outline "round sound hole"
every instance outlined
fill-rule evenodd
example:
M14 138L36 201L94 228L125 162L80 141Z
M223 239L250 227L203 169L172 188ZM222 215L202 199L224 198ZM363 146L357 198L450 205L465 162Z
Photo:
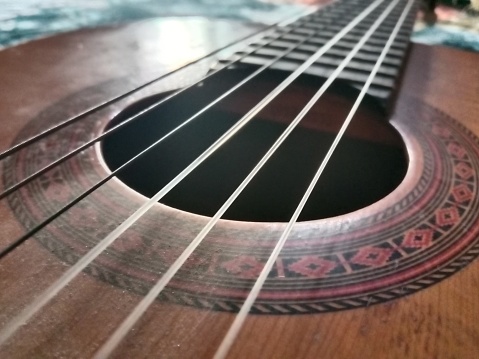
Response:
M327 166L299 219L303 221L330 217L352 212L376 202L394 190L405 176L408 164L404 143L400 136L388 122L382 105L371 97L366 97ZM358 91L344 83L338 82L333 84L231 206L222 218L245 221L285 222L289 220L319 166L358 95ZM276 98L251 121L164 197L159 201L169 206L200 215L212 216L235 190L323 83L322 79L315 76L304 75ZM270 70L237 90L172 134L168 136L121 171L117 177L131 188L150 198L190 164L285 78L289 73ZM220 77L214 77L153 109L109 136L102 143L102 152L109 169L114 170L156 142L247 76L252 69L224 71ZM168 93L146 98L128 107L110 122L108 129L166 97Z

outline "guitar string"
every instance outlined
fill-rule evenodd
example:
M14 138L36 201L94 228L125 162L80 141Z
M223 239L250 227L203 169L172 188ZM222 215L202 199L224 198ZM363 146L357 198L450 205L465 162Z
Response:
M65 206L42 222L37 225L26 233L21 237L14 241L0 252L0 258L1 258L10 252L45 226L81 200L105 183L121 170L123 169L134 160L144 154L150 149L165 139L170 135L178 130L188 122L192 120L211 106L208 106L186 121L175 129L174 129L155 143L133 158L132 157L131 161L115 171L109 177L105 178L73 200L65 205ZM277 58L281 58L292 51L291 49L277 56ZM269 66L278 60L274 59L267 63L265 67ZM303 39L296 47L301 45L305 40ZM262 71L258 71L254 73L257 74ZM231 93L234 89L227 93ZM243 81L244 84L247 81Z
M237 59L230 63L218 69L211 72L192 84L188 86L178 90L123 121L80 146L40 169L29 175L15 184L0 192L0 200L11 194L20 188L81 152L90 147L97 142L109 136L130 124L134 121L141 118L142 116L168 101L213 76L240 61L244 58L259 50L295 29L289 29L266 43L242 55ZM183 69L189 65L187 65L166 75L162 79ZM323 6L321 9L324 10L334 3L330 3ZM98 109L87 110L89 115ZM0 259L7 253L0 252ZM133 93L137 90L133 90L128 93ZM50 133L49 130L44 133ZM304 17L308 17L307 13ZM82 114L77 116L84 116Z
M64 121L51 127L47 130L41 132L12 146L0 153L0 160L1 160L55 132L85 118L90 115L129 96L161 80L187 68L197 64L222 52L228 49L269 32L273 32L279 28L287 25L300 17L306 17L320 10L323 10L331 4L327 4L323 6L300 13L279 21L255 32L217 49L201 57L163 75L157 77L145 83L140 85L129 91L117 96L115 96L80 113L67 119Z
M11 242L9 245L0 250L0 260L43 228L103 185L111 179L123 171L140 158L162 142L207 111L210 108L243 85L273 65L313 37L320 31L327 27L327 25L314 31L311 29L311 34L267 62L232 88L224 93L202 109L179 125L164 135L158 140L136 155L131 158L115 170L79 195L44 220L33 227L20 237ZM266 46L277 39L282 37L288 31L280 34L263 46ZM13 187L19 187L25 184L19 182ZM243 56L239 59L227 65L230 66L243 58ZM258 48L247 53L245 56L254 53ZM148 107L147 109L142 111L143 115L152 107ZM54 162L48 166L54 166L60 164ZM13 188L11 187L8 191L13 192ZM173 98L174 93L168 98ZM203 81L204 79L197 82L198 83ZM159 102L153 106L159 105ZM0 193L0 199L2 198Z
M270 148L254 168L210 220L206 225L145 296L102 346L94 356L95 359L103 359L109 357L162 291L196 249L222 216L269 159L286 139L293 130L316 103L319 99L340 74L356 54L363 46L386 18L401 0L394 0L384 11L370 28L363 36L348 55L328 78L327 80L314 95Z
M293 31L297 27L301 25L299 22L297 25L280 34L266 43L243 54L238 58L232 62L224 66L205 75L204 77L185 87L175 91L171 94L144 109L104 132L94 138L89 140L82 145L55 160L49 164L29 175L15 184L0 192L0 200L57 166L90 147L97 142L112 135L116 132L137 120L141 119L145 114L151 111L177 96L189 90L195 86L207 80L233 65L240 62L241 60L273 42L279 39L286 34ZM162 77L163 79L187 67L186 66L167 74ZM89 115L97 110L87 110ZM196 65L199 61L194 63ZM48 129L46 132L50 133ZM205 60L204 57L201 61ZM84 116L82 114L78 116Z
M0 333L0 346L19 328L23 325L84 269L117 238L132 225L185 177L205 160L230 138L249 122L252 118L284 89L303 73L303 72L353 28L362 21L376 8L386 0L377 0L372 3L358 15L354 19L293 72L264 99L254 107L187 167L154 196L147 201L107 236L103 239L85 255L81 258L72 266L57 280L38 296L2 329Z
M224 359L235 341L244 323L266 280L284 245L292 229L325 168L334 152L339 142L344 134L377 73L402 25L415 0L409 0L406 5L384 48L381 53L360 93L333 142L312 180L276 245L249 294L246 299L215 354L214 359Z

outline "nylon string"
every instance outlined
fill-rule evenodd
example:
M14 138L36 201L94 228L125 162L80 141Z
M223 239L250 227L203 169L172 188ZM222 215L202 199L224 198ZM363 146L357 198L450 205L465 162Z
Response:
M124 170L135 161L151 150L172 135L207 111L207 110L242 86L291 52L316 34L320 29L315 31L311 30L311 34L299 42L266 63L225 93L179 125L151 145L146 148L123 164L104 178L65 205L52 215L32 228L23 235L4 248L0 250L0 259L12 251L21 244L27 240L44 227L104 184ZM127 122L137 119L142 115L152 110L170 99L183 92L186 89L180 89L162 100L150 106L118 125L107 131L97 138L93 139L59 159L21 181L0 194L0 199L22 186L39 175L40 175L82 150L88 147L95 142L117 130ZM211 73L187 88L188 89L224 69L223 68ZM253 53L259 49L254 49L232 62L229 66L233 65L249 54ZM263 47L286 34L295 28L280 34L267 43L260 47Z
M12 193L43 174L88 148L97 142L107 137L136 120L141 118L142 116L175 97L224 70L228 66L225 66L209 73L200 79L190 85L180 89L151 105L104 132L99 135L40 169L29 175L15 184L4 190L0 194L1 199ZM113 101L90 110L73 118L73 120L64 125L59 125L38 135L38 136L43 137L78 120L115 101ZM280 38L285 34L281 33L274 38L259 47L243 54L239 58L227 65L230 66L239 62L244 58ZM19 148L7 150L4 156L5 157L26 146L18 143ZM189 65L169 73L161 78L167 77L180 70ZM191 64L196 64L209 56L205 57ZM293 31L294 27L284 32L286 33ZM35 141L32 139L24 141L29 143ZM130 94L128 93L119 97L122 98ZM138 88L130 92L132 93L137 92ZM145 87L151 83L148 84L140 87L139 89ZM154 80L150 83L158 81Z
M259 35L264 36L264 34L273 29L287 25L296 20L300 17L307 16L321 8L329 6L331 4L324 4L326 5L316 7L305 13L297 14L282 20L257 31L211 52L172 71L164 75L162 75L118 96L116 96L66 120L21 142L16 144L0 153L0 160L1 160L49 135L84 118L89 115L99 110L120 100L169 76L186 68L196 64L221 52L228 48L232 47L249 39L253 39Z

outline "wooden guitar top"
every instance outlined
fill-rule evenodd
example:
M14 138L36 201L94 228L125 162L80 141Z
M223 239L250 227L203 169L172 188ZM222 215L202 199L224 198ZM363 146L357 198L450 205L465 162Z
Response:
M35 130L37 121L46 121L45 116L54 108L64 113L77 113L111 97L127 91L159 75L164 74L223 45L258 29L239 23L198 18L176 18L147 21L102 29L86 30L35 41L0 52L0 116L3 128L0 132L0 150L6 149L24 133ZM475 258L479 250L476 241L471 239L468 251L449 260L455 265L452 276L437 273L441 280L419 291L413 290L381 303L370 291L371 305L363 302L355 308L354 300L348 309L288 314L251 314L230 353L229 358L404 358L476 358L479 352L479 305L478 301L479 263ZM0 350L1 358L76 358L91 357L141 298L137 291L124 289L137 284L114 284L115 279L102 278L93 267L77 278L29 323L20 329ZM457 121L479 137L479 76L478 55L447 48L411 45L397 101L397 107L416 109L425 105L447 121ZM199 305L159 300L155 302L113 356L120 358L207 358L213 355L235 316L234 312L203 308ZM0 262L0 326L4 325L65 271L70 253L82 253L81 247L59 255L56 248L48 247L48 237L57 230L53 222L44 236L26 242ZM1 234L2 247L23 233L28 222L12 204L21 197L10 197L0 202ZM7 158L2 165L2 181L6 181L15 170ZM119 104L106 110L103 116L115 115L124 105ZM126 190L131 201L141 202L143 198ZM195 216L186 214L186 220L198 221ZM463 260L464 268L457 268L458 259ZM123 186L116 182L111 186L121 190ZM469 232L477 231L477 223ZM424 274L418 273L414 283ZM477 199L477 191L470 195ZM357 296L355 300L369 300Z

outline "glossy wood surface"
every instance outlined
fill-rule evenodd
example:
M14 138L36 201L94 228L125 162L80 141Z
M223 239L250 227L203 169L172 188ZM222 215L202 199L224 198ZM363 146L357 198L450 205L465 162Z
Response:
M479 305L477 297L479 285L479 264L477 260L457 274L423 291L383 304L335 313L274 316L250 316L230 354L231 358L473 358L479 356ZM41 40L0 52L0 113L3 129L0 133L0 148L7 148L19 130L44 108L70 94L109 79L128 76L133 86L158 73L170 71L176 66L207 51L209 45L158 68L158 60L165 49L155 36L160 27L155 20L104 30L93 30ZM84 274L79 277L36 317L32 324L21 329L0 351L0 357L27 358L57 358L90 357L139 300L138 296L106 284ZM399 96L414 96L452 116L479 135L479 78L478 55L445 48L412 45ZM212 357L235 314L193 309L189 307L156 302L113 356L120 358L199 358ZM0 324L9 319L65 270L65 266L35 241L30 241L0 262ZM6 205L2 203L2 244L23 231ZM229 38L251 30L243 25L206 22L208 30ZM206 33L184 44L185 49L207 41L211 37ZM118 94L130 88L117 88ZM177 50L178 42L170 45ZM192 22L204 22L200 18Z

